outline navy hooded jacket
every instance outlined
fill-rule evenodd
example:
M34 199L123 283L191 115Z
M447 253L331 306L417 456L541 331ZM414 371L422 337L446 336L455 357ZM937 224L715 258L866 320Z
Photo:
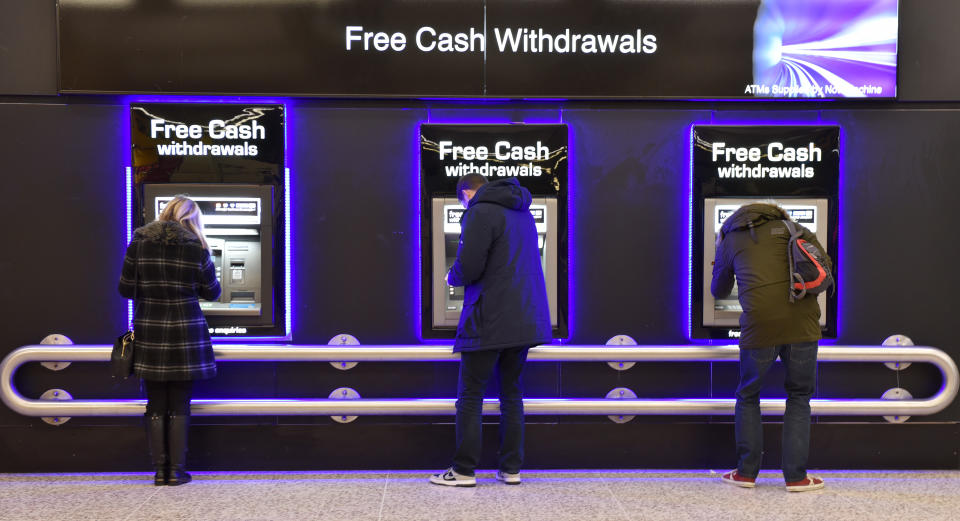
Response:
M551 327L548 303L535 223L529 209L532 199L531 193L514 178L491 182L479 188L461 219L461 234L456 260L449 272L448 281L452 286L465 286L464 304L457 330L454 352L528 347L551 342Z

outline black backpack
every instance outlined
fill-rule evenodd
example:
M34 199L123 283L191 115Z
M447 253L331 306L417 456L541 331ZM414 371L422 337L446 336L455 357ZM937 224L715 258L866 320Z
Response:
M787 253L791 278L789 287L790 301L795 302L809 294L817 294L825 292L834 287L834 279L826 261L826 257L815 244L802 239L803 229L791 221L783 220L790 233Z

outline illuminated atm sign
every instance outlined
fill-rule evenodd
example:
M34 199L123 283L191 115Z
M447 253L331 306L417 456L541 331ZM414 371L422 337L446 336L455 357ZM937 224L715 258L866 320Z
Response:
M751 191L773 195L791 193L804 187L818 187L829 192L839 177L839 126L744 126L696 125L693 129L693 175L696 182L714 184L718 193L749 195L743 192L748 185Z
M159 161L163 158L208 159L233 161L240 160L251 160L278 165L283 163L284 117L283 105L204 104L198 103L142 103L130 105L131 136L135 159L135 163L154 160ZM231 169L247 166L241 163L231 166ZM200 165L195 161L191 161L192 169Z

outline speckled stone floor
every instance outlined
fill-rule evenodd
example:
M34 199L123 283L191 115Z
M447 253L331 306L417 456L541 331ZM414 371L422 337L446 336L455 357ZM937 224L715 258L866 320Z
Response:
M452 520L589 520L787 520L955 520L960 518L960 471L842 471L812 472L826 479L828 487L818 492L786 493L779 472L762 472L756 489L742 489L721 483L713 471L645 471L526 471L522 486L508 486L495 481L491 472L478 473L478 487L457 489L432 485L425 480L429 472L366 472L254 473L194 472L195 482L181 487L155 487L147 474L0 474L0 519L5 520L338 520Z

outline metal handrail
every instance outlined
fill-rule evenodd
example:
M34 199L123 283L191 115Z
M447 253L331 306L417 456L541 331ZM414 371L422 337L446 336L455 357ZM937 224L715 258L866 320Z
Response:
M935 414L948 406L960 390L960 374L953 359L941 350L930 347L820 346L818 361L841 362L917 362L934 364L943 375L943 383L936 395L922 399L894 400L870 399L811 399L811 413L817 415L881 416L890 415L906 416ZM9 408L22 415L43 417L116 416L134 416L144 414L145 399L48 401L24 398L13 384L14 373L25 363L47 361L108 362L112 345L32 345L13 350L0 364L0 397ZM206 416L259 415L320 415L343 416L370 415L446 415L455 413L455 399L199 399L192 402L192 414ZM459 359L450 346L401 345L353 346L272 346L231 344L213 346L218 362L260 361L281 362L338 362L346 360L361 362L454 361ZM529 398L524 400L526 415L733 415L734 399L619 399ZM684 361L725 362L740 360L737 346L628 346L582 345L578 346L540 346L530 350L528 360L539 362L680 362ZM762 413L775 415L784 414L785 400L761 400ZM484 400L483 414L499 414L497 400Z

